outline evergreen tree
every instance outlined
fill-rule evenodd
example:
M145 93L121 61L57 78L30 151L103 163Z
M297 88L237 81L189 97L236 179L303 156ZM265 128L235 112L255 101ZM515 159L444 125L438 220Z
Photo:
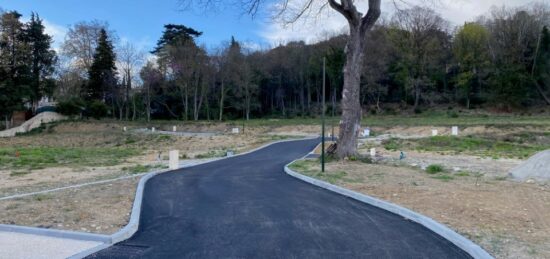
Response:
M17 110L22 108L24 102L28 101L30 72L28 64L28 59L30 55L28 46L22 37L24 28L20 20L21 16L18 12L12 11L4 13L0 16L0 108L0 115L2 115L7 123L13 111Z
M54 86L48 78L52 74L54 70L53 66L56 60L56 55L55 51L51 49L52 37L44 33L45 28L41 20L37 14L33 13L32 12L30 21L27 24L23 34L24 41L28 44L31 53L30 58L31 81L30 82L30 98L34 108L36 108L37 103L40 98L46 95L51 95L53 91L53 86Z
M116 70L115 61L116 57L114 52L112 43L108 38L107 32L103 29L100 32L100 36L98 42L92 65L89 71L89 80L86 93L86 98L93 100L99 100L106 101L108 97L108 92L117 86L112 83L116 82Z

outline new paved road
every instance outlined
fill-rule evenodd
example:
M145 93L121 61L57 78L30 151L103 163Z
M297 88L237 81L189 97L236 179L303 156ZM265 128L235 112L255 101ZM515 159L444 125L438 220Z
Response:
M317 144L319 140L306 140L275 144L253 153L156 176L146 183L139 231L129 239L89 257L94 258L336 258L470 258L466 253L449 242L420 225L393 214L303 182L285 174L282 169L285 164L308 153Z

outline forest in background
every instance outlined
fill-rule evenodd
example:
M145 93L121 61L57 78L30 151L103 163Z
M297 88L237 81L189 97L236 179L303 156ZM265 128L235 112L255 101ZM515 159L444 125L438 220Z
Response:
M3 11L0 20L0 101L0 114L7 122L13 111L29 109L34 112L41 97L53 97L58 103L58 111L65 114L115 118L123 120L159 119L214 120L273 117L284 118L319 115L321 111L322 62L326 59L328 113L339 114L343 78L342 69L345 58L346 35L335 35L317 43L291 42L265 50L249 49L235 38L212 50L197 43L203 32L182 25L167 24L154 50L140 50L130 42L121 42L105 21L89 21L79 22L71 26L58 53L52 50L52 37L44 33L44 27L38 14L33 14L29 22L23 23L17 11ZM400 10L377 24L369 34L361 80L361 103L365 114L393 114L405 111L417 113L430 109L445 109L458 106L462 109L489 109L502 112L510 112L541 107L544 111L550 104L550 31L550 10L547 5L540 3L517 8L493 7L486 15L454 28L434 10L418 6ZM147 58L146 51L153 55Z

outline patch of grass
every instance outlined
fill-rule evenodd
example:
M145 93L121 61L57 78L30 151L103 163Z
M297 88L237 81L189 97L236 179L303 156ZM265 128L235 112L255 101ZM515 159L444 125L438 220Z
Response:
M436 164L431 164L426 168L426 172L429 174L435 174L439 173L444 172L444 170L443 166Z
M131 174L137 174L150 172L156 169L166 168L166 166L164 165L136 165L134 166L121 168L124 169L122 170Z
M337 172L325 171L324 173L320 171L320 163L318 159L305 159L296 161L288 167L293 170L302 174L328 182L332 184L336 184L340 181L349 182L358 182L358 179L349 178L347 172L343 171L335 171Z
M48 200L53 198L53 196L49 194L37 194L33 196L33 199L37 201L41 201Z
M494 178L494 180L499 181L503 181L507 179L507 177L505 176L498 176Z
M199 159L212 158L222 157L226 156L227 152L227 150L211 150L209 151L201 154L195 155L195 158Z
M303 136L286 135L270 135L270 140L275 141L282 140L293 139L297 139L305 137Z
M465 137L447 136L433 136L433 137L414 140L408 140L390 139L384 144L387 150L397 150L406 145L420 151L441 153L450 152L456 154L460 153L485 157L490 157L496 159L503 157L508 158L516 158L525 159L540 151L550 148L550 146L546 145L533 143L529 144L522 144L515 142L509 142L496 139L469 136Z
M12 171L10 174L10 176L15 177L19 176L23 176L31 173L31 171L29 170L25 170L27 171Z
M470 176L470 173L465 171L462 171L455 174L457 176L463 177Z
M450 181L454 179L454 177L448 174L440 174L433 176L430 178L441 180L445 182L446 182Z
M382 143L385 149L391 151L396 151L401 148L400 142L399 140L395 138L390 138L392 139L387 140Z
M130 136L126 138L125 143L127 145L133 144L137 142L137 139L133 138L135 137Z
M73 148L61 147L27 147L23 148L0 148L0 169L26 169L31 170L42 169L47 167L66 166L111 166L121 163L124 159L140 154L135 149L117 148L91 148L77 147Z
M172 140L172 137L169 135L159 135L157 139L159 141L168 141Z

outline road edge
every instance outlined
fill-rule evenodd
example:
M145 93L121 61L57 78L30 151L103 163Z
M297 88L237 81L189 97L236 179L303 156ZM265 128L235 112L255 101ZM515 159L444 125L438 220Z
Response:
M486 251L478 245L444 225L428 217L421 214L395 204L382 200L360 193L325 182L296 172L289 168L289 165L304 158L299 158L284 166L285 173L300 180L316 186L339 194L367 204L390 212L398 215L415 222L425 227L449 241L469 254L476 259L493 259L493 257Z

